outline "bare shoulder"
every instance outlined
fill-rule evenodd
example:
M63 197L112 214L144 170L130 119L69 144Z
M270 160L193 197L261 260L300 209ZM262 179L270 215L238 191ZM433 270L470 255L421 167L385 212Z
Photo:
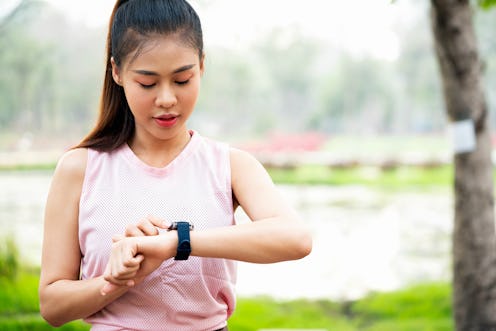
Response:
M249 217L252 221L283 215L293 218L294 213L292 209L283 198L266 170L263 166L254 156L247 152L232 148L230 156L231 164L231 183L234 196Z
M252 194L251 189L264 190L272 189L274 185L270 176L262 164L251 154L245 151L233 148L232 147L230 153L232 188L240 194L243 194L239 191L241 190Z
M49 191L46 207L46 224L56 224L56 228L60 230L60 224L66 225L70 223L66 220L76 220L71 224L77 224L77 216L77 207L82 189L85 175L87 160L87 149L73 149L63 154L58 163L53 176Z
M240 177L244 178L248 177L257 176L261 176L261 175L267 179L268 175L265 169L261 163L251 154L245 151L239 150L241 149L231 148L230 150L230 154L231 170L233 179Z
M75 181L80 181L84 178L87 162L87 158L88 152L86 148L76 148L68 151L64 153L58 162L55 172L54 177L66 180Z
M243 163L247 160L255 161L256 160L254 156L247 152L233 147L230 147L230 157L231 163Z

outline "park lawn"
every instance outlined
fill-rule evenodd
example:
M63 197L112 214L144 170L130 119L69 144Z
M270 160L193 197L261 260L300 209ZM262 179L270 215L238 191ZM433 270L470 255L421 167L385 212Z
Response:
M288 184L297 185L301 184L312 185L362 185L368 187L391 189L419 189L433 187L450 187L453 179L453 167L450 165L446 165L431 167L405 166L401 166L385 169L378 167L366 166L346 167L342 168L317 165L307 165L293 168L272 168L268 167L267 169L274 182L281 184Z
M450 331L454 329L451 317L451 292L449 284L443 283L420 284L406 289L388 293L373 293L360 300L348 302L335 302L328 300L303 300L281 301L266 297L239 298L236 311L229 321L229 329L235 331L255 331L260 329L293 328L308 328L338 331ZM49 326L40 316L37 290L39 278L36 271L21 272L13 279L0 277L0 330L71 330L78 331L89 330L89 326L81 321L69 323L58 329Z
M230 328L235 331L251 331L259 329L282 328L320 329L332 331L450 331L454 330L451 314L451 291L448 283L432 283L430 284L421 284L397 291L388 293L373 293L362 299L350 302L334 302L326 300L306 300L278 301L268 298L243 298L239 301L237 309L229 323Z

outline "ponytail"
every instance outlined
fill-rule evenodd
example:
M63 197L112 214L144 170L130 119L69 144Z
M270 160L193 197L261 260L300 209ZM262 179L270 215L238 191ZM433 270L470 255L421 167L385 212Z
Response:
M131 112L125 96L124 89L115 82L112 75L112 67L111 63L112 53L112 30L117 10L125 3L130 0L118 0L115 5L111 15L106 43L106 61L104 78L99 108L99 115L97 123L93 129L76 147L87 147L96 149L100 151L110 151L119 147L130 139L134 132L134 117Z

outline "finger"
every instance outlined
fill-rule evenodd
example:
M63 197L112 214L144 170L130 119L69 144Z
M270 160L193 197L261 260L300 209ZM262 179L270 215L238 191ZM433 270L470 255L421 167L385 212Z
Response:
M122 286L120 286L107 282L102 288L100 291L101 295L106 296L104 295L110 294L122 288ZM128 287L134 286L135 282L133 281L128 281Z
M117 262L113 264L113 268L111 270L111 277L117 280L122 280L132 278L140 268L140 264L143 260L143 256L139 256L126 259L121 262Z
M138 263L138 264L142 264L141 263L144 259L145 258L144 255L139 254L135 256L135 258Z
M127 280L134 277L139 269L140 269L141 263L144 259L144 255L135 255L137 256L130 257L123 260L122 261L116 260L113 261L110 268L109 267L105 274L106 275L105 279L111 282L119 282L120 285L122 285L122 281Z
M103 295L104 296L113 292L120 288L120 287L114 284L107 282L100 291L101 295Z
M147 236L154 236L159 234L157 227L148 219L146 219L141 221L140 221L137 226L139 230Z
M140 265L141 262L143 261L144 257L143 255L137 255L133 257L124 261L123 264L124 267L129 268L134 268L138 269Z
M124 271L120 271L118 272L112 273L112 276L107 279L105 279L113 283L117 283L120 285L122 285L131 279L135 277L139 269L139 266L138 268L128 269Z
M134 237L145 236L145 234L139 229L137 225L129 225L126 227L125 236L128 237Z
M148 216L147 220L148 219L154 226L164 229L168 229L171 224L171 222L153 217L154 216Z
M112 236L112 242L114 243L119 241L125 238L125 236L121 235L116 235Z
M125 279L120 279L116 278L112 275L104 275L103 279L110 283L117 286L126 286L126 284L134 277L130 277Z
M122 268L118 270L112 270L108 273L105 273L103 278L107 281L111 283L116 285L123 286L127 284L127 282L135 277L139 270L139 266L131 268Z
M120 263L116 262L111 264L113 265L104 273L104 279L112 283L120 285L124 285L125 282L134 277L140 268L140 264L131 262L127 260L126 262Z

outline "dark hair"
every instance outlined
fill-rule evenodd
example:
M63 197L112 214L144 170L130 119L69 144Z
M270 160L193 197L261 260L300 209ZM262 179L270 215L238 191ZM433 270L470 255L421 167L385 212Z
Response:
M200 58L203 56L203 41L201 25L198 15L190 5L184 0L118 0L115 5L111 16L107 41L107 51L106 68L101 97L99 117L93 130L75 147L88 147L103 151L112 151L128 141L134 133L135 127L134 117L131 112L122 87L115 83L112 76L111 57L117 66L121 66L124 60L131 61L138 56L147 41L155 35L168 35L177 34L185 44L197 50ZM134 52L133 58L127 58Z

